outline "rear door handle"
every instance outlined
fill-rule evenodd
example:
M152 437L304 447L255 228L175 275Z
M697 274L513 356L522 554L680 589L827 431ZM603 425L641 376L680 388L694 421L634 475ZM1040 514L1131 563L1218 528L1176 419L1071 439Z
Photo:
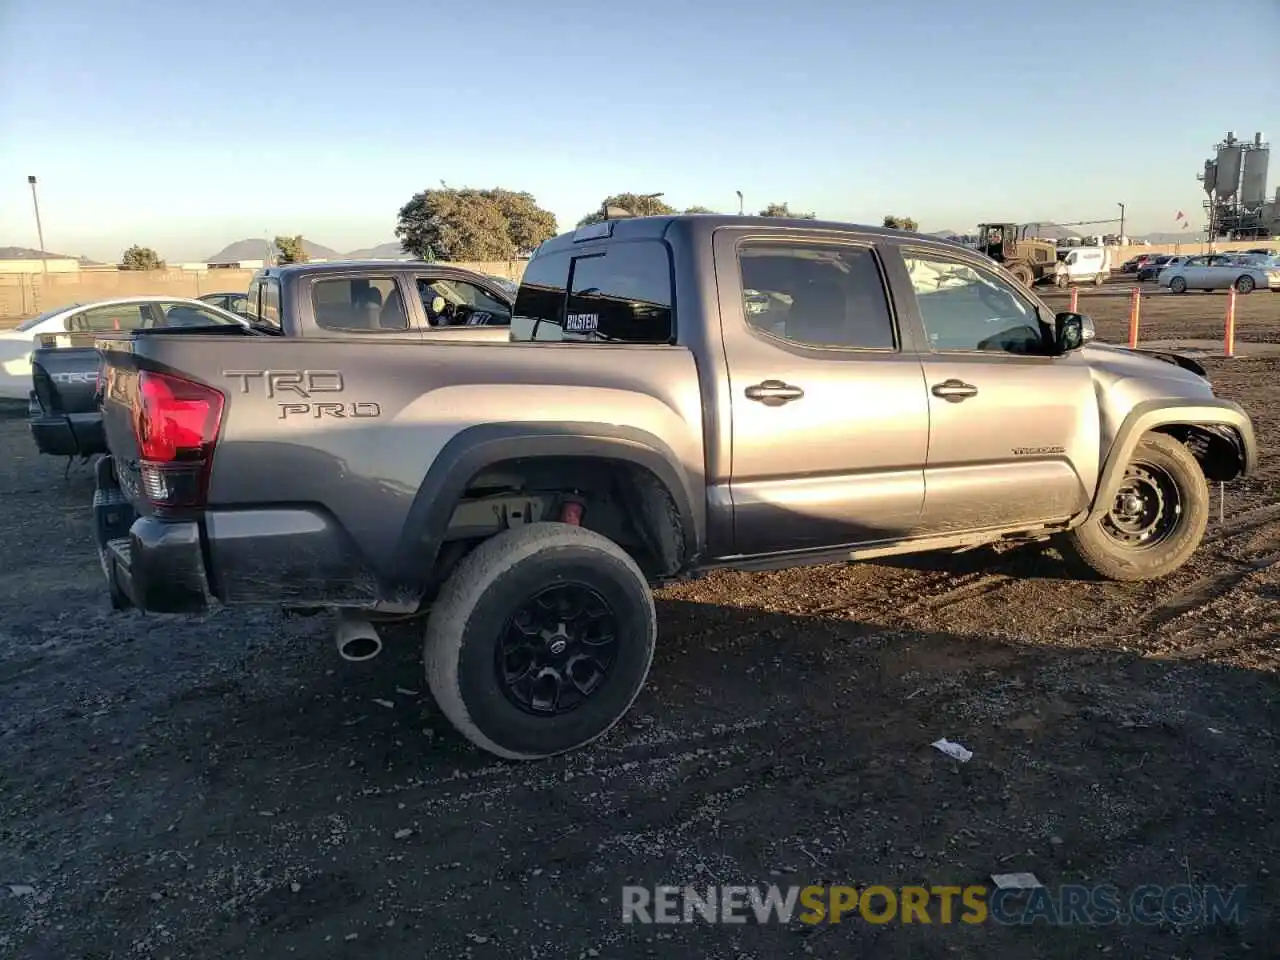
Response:
M975 386L954 378L935 385L930 389L933 395L953 403L958 403L966 399L977 395L978 390Z
M770 379L746 388L745 393L747 398L761 402L767 406L778 406L803 397L804 393L800 387L787 384L780 380Z

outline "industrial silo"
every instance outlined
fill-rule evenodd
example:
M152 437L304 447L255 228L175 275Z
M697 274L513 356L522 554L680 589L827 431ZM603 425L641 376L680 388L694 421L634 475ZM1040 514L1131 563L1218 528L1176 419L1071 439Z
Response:
M1261 206L1267 199L1267 182L1269 159L1269 146L1263 142L1261 132L1255 136L1254 144L1243 154L1240 193L1241 204L1245 207L1251 209Z
M1216 186L1217 172L1217 166L1215 160L1206 160L1204 166L1204 170L1202 178L1204 190L1207 194L1212 194Z
M1236 195L1239 183L1241 170L1242 147L1229 132L1227 139L1218 149L1216 161L1216 187L1217 195L1220 200L1229 200Z

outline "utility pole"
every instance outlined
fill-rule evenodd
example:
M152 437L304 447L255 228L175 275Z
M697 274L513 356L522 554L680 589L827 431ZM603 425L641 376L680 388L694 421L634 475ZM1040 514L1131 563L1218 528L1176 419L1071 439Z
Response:
M47 259L45 246L44 242L36 188L37 178L33 175L29 175L28 180L31 190L32 195L40 249L42 270L43 275L47 278Z
M646 201L646 215L652 215L654 208L653 202L658 199L664 196L663 191L651 194L641 196L640 199Z
M739 201L739 216L744 216L744 207L743 194L741 190L735 191Z
M1124 245L1125 241L1125 203L1117 203L1120 210L1120 220L1119 243Z

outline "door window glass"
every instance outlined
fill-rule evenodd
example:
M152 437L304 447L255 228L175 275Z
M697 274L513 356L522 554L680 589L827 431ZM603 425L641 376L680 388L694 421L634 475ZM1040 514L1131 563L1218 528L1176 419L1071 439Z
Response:
M69 332L109 332L115 330L129 330L140 329L146 324L140 303L107 305L88 309L69 318L67 325Z
M158 305L163 315L162 325L169 328L184 327L194 327L214 325L226 325L232 323L227 317L209 310L191 304L179 303L163 303Z
M336 331L370 333L407 331L409 324L397 283L393 277L325 278L312 284L312 300L317 325L323 329Z
M903 257L910 275L926 334L932 349L940 351L975 351L1035 355L1044 353L1046 335L1035 307L995 274L962 263L903 250Z
M472 283L457 279L417 277L415 282L429 325L433 327L458 326L509 326L511 322L511 310L508 304Z
M888 349L895 348L894 325L881 273L874 252L867 248L833 244L747 242L739 251L739 264L744 300L744 313L749 327L773 337L808 346L837 348Z

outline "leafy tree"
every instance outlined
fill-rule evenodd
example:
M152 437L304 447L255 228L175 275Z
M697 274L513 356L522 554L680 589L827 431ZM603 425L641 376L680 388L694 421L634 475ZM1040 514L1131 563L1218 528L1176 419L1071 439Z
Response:
M663 202L661 198L654 198L633 193L621 193L606 197L596 211L583 217L578 223L579 227L603 221L605 217L604 211L606 207L617 207L625 210L634 216L663 215L677 213L676 209Z
M275 236L274 244L277 251L277 262L281 264L304 263L308 262L309 257L305 250L302 235L290 236Z
M531 194L496 188L489 189L451 188L443 185L440 189L425 190L414 195L399 211L396 234L406 251L426 260L465 261L511 260L519 253L530 251L557 232L554 214L539 207Z
M772 203L758 213L759 217L767 217L801 219L816 219L816 214L812 212L791 212L786 202L780 204L776 203Z
M683 210L685 214L714 214L719 212L703 206L694 205Z
M554 214L538 206L534 197L529 192L514 192L499 188L477 191L479 195L492 201L502 212L507 221L507 232L518 253L530 253L544 241L555 235L557 231L557 222Z
M892 215L885 215L882 225L886 228L896 229L910 232L914 232L918 231L918 222L911 218Z
M165 269L165 263L152 248L133 245L124 251L119 267L123 270L140 271Z

